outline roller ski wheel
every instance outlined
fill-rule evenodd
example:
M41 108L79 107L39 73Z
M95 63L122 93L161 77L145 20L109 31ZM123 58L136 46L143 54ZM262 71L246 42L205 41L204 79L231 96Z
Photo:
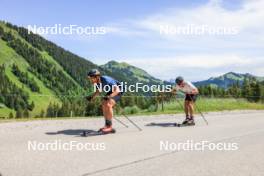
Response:
M189 121L188 123L184 123L180 124L181 123L175 123L175 125L173 126L178 127L184 127L191 126L195 126L195 122L191 122L191 124Z
M110 130L112 131L106 132L105 132L100 129L101 130L95 131L82 131L84 132L80 135L84 137L92 136L96 136L103 135L112 134L116 133L116 130L114 129Z

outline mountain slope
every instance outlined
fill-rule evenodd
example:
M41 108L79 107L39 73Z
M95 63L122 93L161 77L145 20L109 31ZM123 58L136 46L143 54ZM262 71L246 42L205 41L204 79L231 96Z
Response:
M253 78L259 81L263 81L264 79L264 77L260 77L249 74L250 73L243 74L231 72L227 73L218 77L213 77L207 80L195 82L193 83L197 86L205 86L209 85L217 87L225 88L225 89L232 85L233 84L239 82L239 84L242 84L245 78L246 79Z
M0 65L5 65L5 71L6 75L10 81L15 84L17 88L19 88L23 89L23 91L29 95L29 102L34 102L35 106L33 111L29 114L32 116L36 116L39 115L42 110L45 111L48 106L50 102L58 104L61 104L61 100L57 97L55 92L51 89L47 87L43 81L39 79L39 77L35 74L29 71L31 67L29 63L27 62L25 58L24 58L15 51L12 47L8 46L7 42L2 39L0 39ZM24 73L26 73L29 77L35 81L40 89L40 91L38 92L33 92L28 86L21 82L17 76L12 72L12 67L13 65L17 65L19 69L20 70ZM0 116L3 117L7 117L11 111L15 116L15 112L14 109L11 109L7 107L4 107L0 108ZM63 69L58 66L59 65L54 64L54 59L52 62L50 57L49 59L51 64L58 70L63 71ZM5 29L5 32L11 32L11 29L9 29L1 24L0 25L1 27ZM65 77L67 77L73 81L73 79L71 78L64 72ZM18 39L18 36L12 31L13 35L15 35ZM11 94L10 94L9 97L16 96ZM44 58L48 60L45 56Z
M145 71L141 69L123 62L120 63L115 61L109 61L109 62L103 65L101 65L102 68L109 71L110 72L115 75L117 75L120 77L122 76L128 80L128 83L134 84L137 83L150 84L148 85L155 84L161 84L163 83L161 80L157 79L150 75Z

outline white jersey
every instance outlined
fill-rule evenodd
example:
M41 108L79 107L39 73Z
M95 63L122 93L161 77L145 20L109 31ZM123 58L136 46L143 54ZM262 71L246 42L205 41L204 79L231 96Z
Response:
M185 93L186 94L191 94L192 92L197 90L197 88L190 82L186 81L186 83L184 80L183 85L183 86L176 85L175 89L177 90L175 91L181 91Z

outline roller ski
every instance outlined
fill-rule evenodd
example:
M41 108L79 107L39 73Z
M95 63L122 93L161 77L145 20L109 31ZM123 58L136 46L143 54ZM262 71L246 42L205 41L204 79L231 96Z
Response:
M97 131L83 131L82 136L86 137L91 136L105 135L110 134L116 133L116 130L114 128L110 127L104 127L102 128L101 128Z
M175 123L175 126L178 127L192 126L196 125L195 124L194 119L193 118L189 118L187 117L181 124L179 123Z

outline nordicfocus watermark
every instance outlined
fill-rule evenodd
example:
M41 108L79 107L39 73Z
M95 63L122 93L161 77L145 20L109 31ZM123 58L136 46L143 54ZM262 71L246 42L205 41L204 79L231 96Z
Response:
M229 26L231 27L225 26L216 26L204 25L186 24L188 25L180 26L161 25L160 24L159 31L161 35L198 35L196 36L205 35L237 35L239 32L239 28L234 26Z
M28 150L31 151L75 151L84 151L82 150L89 151L102 151L106 150L106 144L102 142L103 143L89 143L87 142L83 143L76 141L62 142L64 141L58 140L53 140L55 141L47 142L29 141L28 142Z
M65 35L102 35L106 34L107 29L103 26L83 26L75 25L63 26L60 24L55 24L52 26L46 26L28 25L27 28L28 29L28 33L32 32L36 34L43 35Z
M115 89L113 88L117 86L118 86L121 92L146 92L144 93L151 92L171 92L172 88L172 85L149 85L141 83L131 84L126 83L128 82L122 82L118 85L108 85L102 86L102 84L94 84L94 92L97 90L101 91L99 92L105 91L103 92L108 92Z
M163 151L235 151L239 149L239 147L238 143L229 143L221 142L215 143L207 141L205 141L195 142L191 140L187 140L187 141L178 143L166 141L160 141L160 150Z

